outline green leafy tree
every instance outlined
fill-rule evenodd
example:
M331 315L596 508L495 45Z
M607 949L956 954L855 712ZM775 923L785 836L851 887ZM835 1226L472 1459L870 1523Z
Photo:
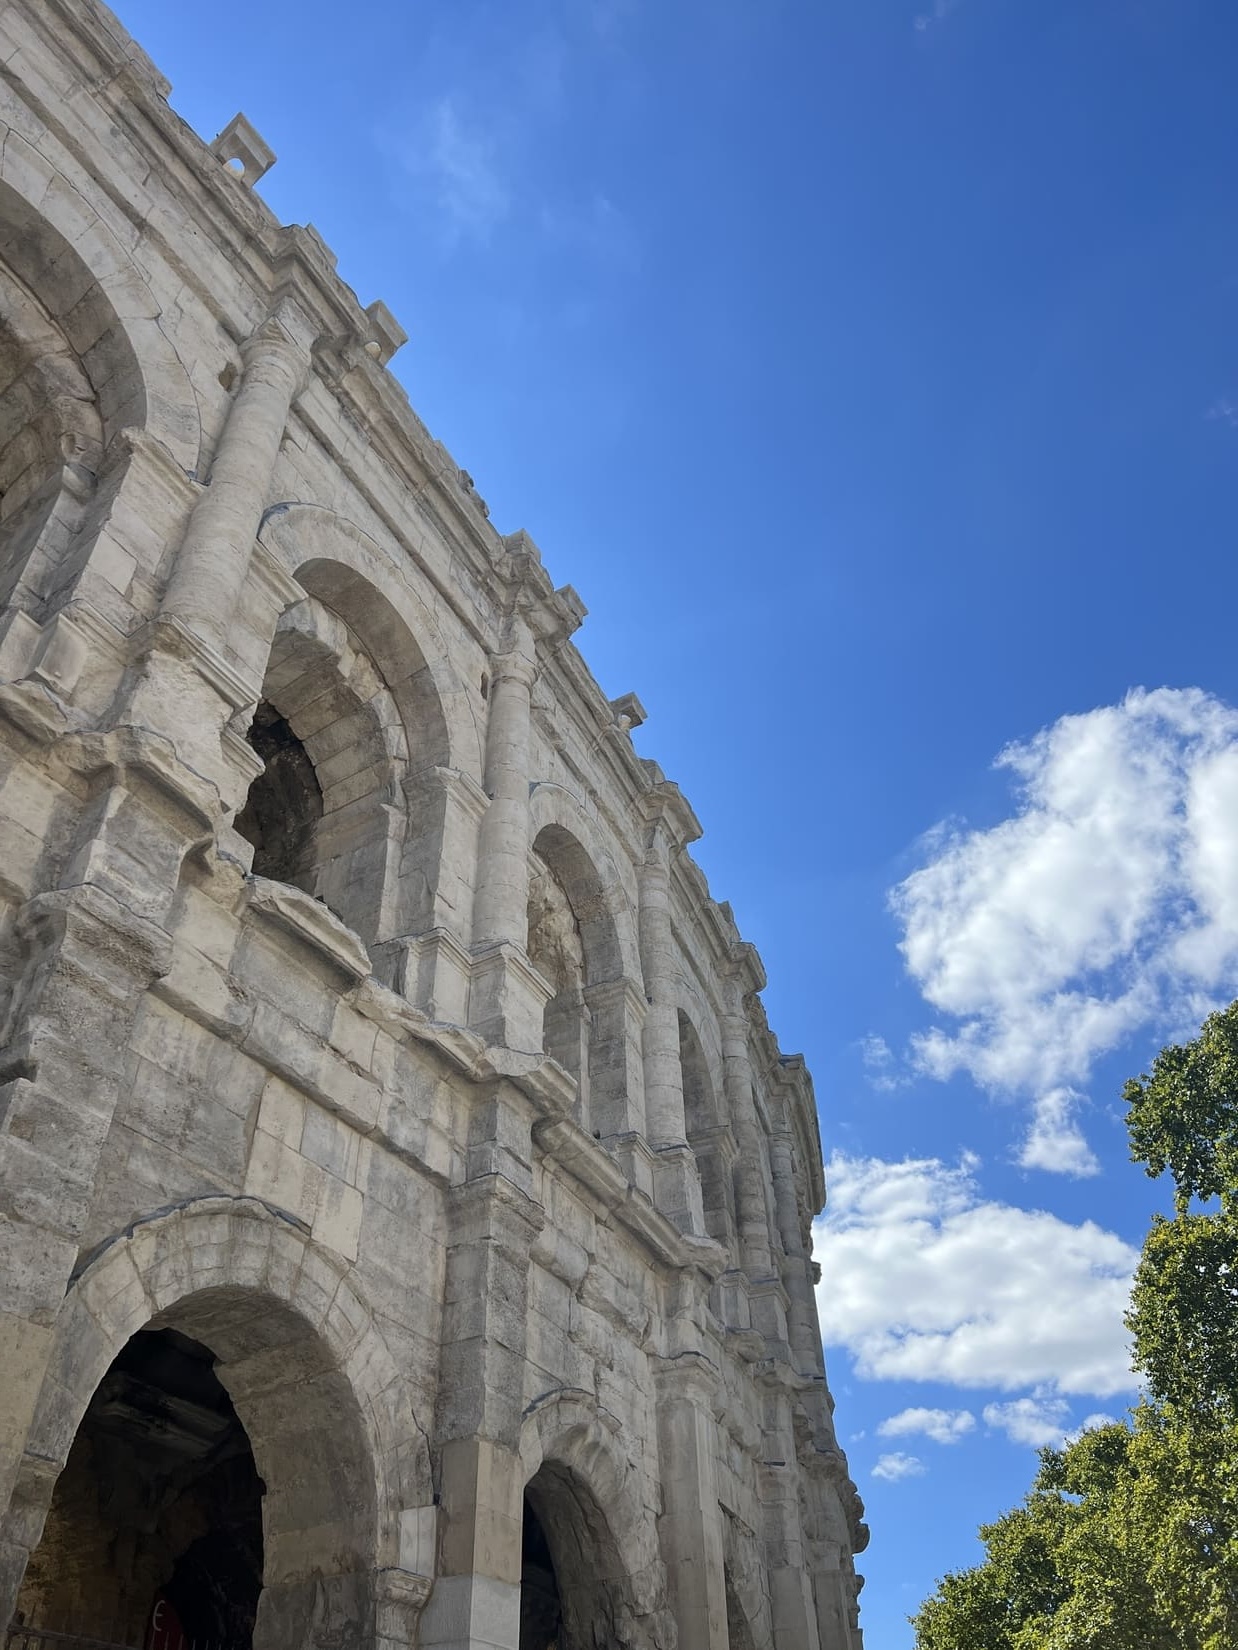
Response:
M1168 1172L1174 1187L1174 1218L1155 1217L1145 1242L1127 1319L1147 1395L1128 1421L1097 1428L1059 1450L1042 1450L1040 1470L1022 1506L980 1530L987 1556L977 1567L945 1577L914 1619L919 1650L1229 1650L1238 1645L1238 1003L1209 1018L1191 1043L1162 1049L1148 1074L1125 1085L1132 1156L1154 1179Z

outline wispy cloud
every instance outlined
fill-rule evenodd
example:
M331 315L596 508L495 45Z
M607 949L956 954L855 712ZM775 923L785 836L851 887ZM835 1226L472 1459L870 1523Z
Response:
M1238 958L1238 712L1199 689L1133 691L1122 703L1063 718L1028 741L1007 746L996 762L1015 782L1011 816L987 830L945 824L926 839L927 862L892 892L906 966L928 1004L945 1018L912 1039L911 1062L920 1073L943 1081L962 1071L990 1091L1024 1096L1033 1108L1020 1159L1024 1166L1083 1176L1097 1170L1077 1120L1094 1062L1142 1030L1165 1036L1189 1031L1208 1010L1229 999Z
M1090 1413L1080 1422L1072 1426L1070 1406L1060 1398L1042 1393L1006 1402L987 1404L983 1410L983 1420L988 1427L1005 1433L1011 1442L1037 1449L1048 1447L1060 1448L1079 1439L1085 1432L1115 1423L1115 1417L1103 1412Z
M519 14L461 0L427 32L404 106L385 115L379 141L398 166L397 198L433 242L447 252L494 245L501 235L525 257L542 249L558 256L567 247L578 266L631 271L638 255L635 230L601 178L593 179L563 165L563 153L585 86L593 85L621 45L633 7L625 0L539 0Z
M417 135L404 153L409 170L424 179L436 205L442 214L449 240L467 236L485 241L511 210L511 189L500 168L496 138L461 109L455 97L445 93L427 108Z
M910 1407L882 1421L876 1429L880 1437L898 1437L922 1435L941 1445L954 1445L975 1428L975 1417L968 1409L952 1410L923 1407Z
M835 1154L826 1166L831 1198L825 1215L813 1229L823 1280L817 1291L825 1344L847 1349L861 1378L933 1381L1055 1398L1087 1393L1102 1397L1134 1389L1124 1315L1137 1251L1092 1221L1074 1225L1047 1212L1026 1210L983 1198L974 1177L979 1161L969 1154L955 1167L933 1158L897 1162Z
M893 1092L908 1080L904 1075L900 1075L896 1056L884 1038L871 1032L859 1041L860 1052L866 1080L871 1088L883 1092Z
M927 1469L919 1458L901 1451L884 1454L879 1457L871 1472L872 1477L892 1482L923 1475Z
M1223 396L1213 403L1206 416L1209 420L1223 422L1231 427L1238 428L1238 402L1228 396Z
M915 30L922 33L934 28L948 19L962 4L962 0L935 0L930 9L915 16L914 23Z

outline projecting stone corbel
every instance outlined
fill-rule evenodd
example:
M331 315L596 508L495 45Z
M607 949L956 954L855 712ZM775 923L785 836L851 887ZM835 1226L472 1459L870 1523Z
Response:
M226 168L238 176L241 183L250 188L266 174L275 163L277 157L243 113L238 112L211 143L210 148Z
M621 732L629 732L633 729L642 725L647 720L647 713L638 696L633 691L608 701L614 717L615 727Z

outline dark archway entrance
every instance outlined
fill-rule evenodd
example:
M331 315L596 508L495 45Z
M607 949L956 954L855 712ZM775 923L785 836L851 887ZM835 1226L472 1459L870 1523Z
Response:
M519 1650L559 1650L562 1631L562 1606L554 1564L547 1536L527 1495L524 1501L522 1540L521 1605Z
M576 1471L558 1462L544 1461L525 1489L522 1550L521 1623L519 1650L597 1650L598 1646L646 1644L650 1641L637 1621L630 1583L606 1515L592 1489Z
M263 1572L262 1483L244 1430L206 1346L171 1328L137 1332L114 1360L88 1406L55 1490L41 1541L29 1561L14 1620L27 1628L86 1637L143 1650L207 1650L250 1650Z

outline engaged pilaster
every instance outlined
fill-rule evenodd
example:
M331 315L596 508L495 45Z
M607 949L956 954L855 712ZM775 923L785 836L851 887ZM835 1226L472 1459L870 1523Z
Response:
M725 1596L723 1529L717 1482L715 1404L719 1371L700 1350L686 1350L660 1361L657 1371L658 1431L663 1507L658 1533L682 1650L728 1650L728 1633Z
M726 1008L721 1020L721 1031L726 1101L739 1149L735 1178L737 1220L743 1268L752 1282L768 1279L773 1272L764 1168L757 1117L745 997L765 983L763 973L752 946L740 945L732 969L725 982Z
M554 590L527 535L519 533L508 536L510 600L502 649L491 657L484 785L489 801L480 825L473 911L469 1025L488 1041L524 1052L542 1052L544 1011L552 988L531 965L527 957L530 829L529 799L532 775L531 690L540 662L562 646L580 624L586 611L570 585Z
M441 1445L441 1505L443 1521L438 1578L420 1624L419 1643L449 1650L482 1650L482 1646L513 1650L519 1640L523 1474L518 1448L524 1393L530 1251L545 1222L544 1211L503 1175L489 1173L452 1190L438 1430Z
M766 1538L774 1643L783 1650L821 1650L817 1609L804 1531L793 1410L793 1376L784 1364L772 1364L761 1378L766 1400L765 1462L761 1470L762 1500L765 1508Z
M701 834L698 822L676 786L662 780L644 799L647 827L644 859L639 872L639 945L647 1003L642 1042L647 1136L656 1157L655 1202L685 1233L705 1234L700 1181L695 1157L686 1138L684 1092L676 985L677 963L671 916L670 881L672 855Z
M770 1140L770 1158L779 1233L786 1259L782 1277L789 1299L788 1339L800 1372L824 1377L824 1364L810 1268L811 1262L804 1236L800 1203L794 1173L794 1149L790 1129L784 1125L775 1127Z
M471 1025L489 1042L529 1051L541 1050L543 1036L542 1015L550 993L528 962L525 952L527 940L531 691L536 669L533 637L526 624L514 623L507 650L491 659L485 778L489 802L479 830L477 876L473 910L473 966L469 1019Z
M62 871L61 886L36 894L19 909L13 935L20 968L3 1034L4 1055L0 1073L0 1353L6 1373L5 1403L0 1407L0 1508L10 1507L0 1524L0 1616L11 1611L29 1544L28 1508L46 1504L23 1490L24 1474L40 1475L46 1464L23 1457L27 1432L41 1388L56 1318L87 1227L100 1158L122 1089L134 1019L144 992L172 963L169 915L186 851L209 837L214 825L214 794L176 763L167 741L132 727L102 735L69 736L60 752L87 792L75 839Z
M257 688L229 661L229 640L240 597L248 580L256 536L269 499L274 470L292 404L308 375L313 327L296 305L287 298L242 347L243 375L216 451L209 484L196 501L175 559L159 613L148 634L147 655L118 719L167 731L176 741L182 757L216 782L228 807L237 805L260 765L234 742L227 756L221 751L220 736L229 718L255 700Z
M194 509L169 580L160 617L185 627L224 651L236 604L247 578L254 541L269 494L275 464L293 400L304 383L309 366L310 328L289 303L282 304L241 347L243 374L212 464L210 483Z

